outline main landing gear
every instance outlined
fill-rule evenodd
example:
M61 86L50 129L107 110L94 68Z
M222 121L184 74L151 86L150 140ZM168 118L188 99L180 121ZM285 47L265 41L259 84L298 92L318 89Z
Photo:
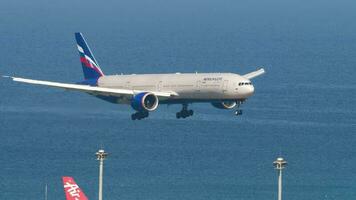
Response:
M237 105L236 106L237 108L235 112L233 113L237 116L244 114L243 113L242 109L240 109L240 107L243 102L244 101L236 101Z
M176 113L176 117L177 119L181 118L185 118L193 115L194 113L194 111L192 110L188 110L188 104L183 104L183 107L181 111Z
M149 116L149 114L146 110L145 112L137 112L131 115L131 119L134 120L140 120Z

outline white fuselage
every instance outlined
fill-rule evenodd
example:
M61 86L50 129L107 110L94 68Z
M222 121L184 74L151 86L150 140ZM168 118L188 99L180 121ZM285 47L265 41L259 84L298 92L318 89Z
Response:
M144 74L138 75L134 74L130 75L113 75L100 77L98 81L98 86L108 88L123 89L138 90L143 91L174 92L178 94L173 100L184 100L192 102L222 100L242 100L246 99L253 94L254 88L250 80L237 74L229 73L178 73L174 74Z

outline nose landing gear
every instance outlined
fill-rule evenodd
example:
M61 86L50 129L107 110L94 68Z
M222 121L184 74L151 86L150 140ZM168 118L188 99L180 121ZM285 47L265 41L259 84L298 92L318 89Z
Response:
M237 116L240 115L242 115L243 111L242 113L242 110L237 110L233 113Z
M133 120L137 120L135 119L140 120L144 118L146 118L150 115L149 114L146 110L146 112L137 112L131 115L131 119Z
M176 113L176 117L177 119L181 118L185 118L193 115L194 113L194 111L192 110L188 110L188 106L187 104L183 104L183 107L181 111Z
M237 116L244 114L243 113L242 109L240 109L240 107L243 102L244 101L239 101L241 100L235 102L238 104L236 106L237 108L236 111L233 113Z

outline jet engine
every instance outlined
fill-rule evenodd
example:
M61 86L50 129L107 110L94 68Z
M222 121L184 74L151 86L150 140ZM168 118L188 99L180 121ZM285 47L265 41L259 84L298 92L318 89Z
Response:
M158 106L159 101L156 95L152 93L148 92L143 92L135 95L132 99L131 104L132 108L136 110L137 111L154 111Z
M213 102L212 104L215 108L222 109L230 109L234 108L237 104L236 101L222 101L220 102Z

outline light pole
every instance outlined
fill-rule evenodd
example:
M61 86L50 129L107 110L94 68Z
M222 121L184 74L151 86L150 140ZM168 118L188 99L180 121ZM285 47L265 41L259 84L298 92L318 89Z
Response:
M287 163L282 157L278 157L280 158L277 158L277 160L273 162L273 164L276 170L278 170L279 174L278 181L278 200L282 200L282 171L285 167L287 164Z
M99 161L99 192L98 196L99 200L102 200L102 194L103 178L103 162L107 156L109 154L107 153L102 149L101 149L96 152L97 161L98 159Z

